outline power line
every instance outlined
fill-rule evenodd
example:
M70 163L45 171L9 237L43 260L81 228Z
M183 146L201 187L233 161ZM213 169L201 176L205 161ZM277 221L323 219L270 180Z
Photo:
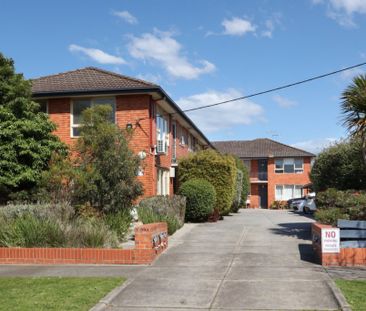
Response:
M216 106L240 100L246 99L257 96L276 91L284 89L309 82L329 76L337 74L341 72L345 71L365 65L366 65L366 62L365 62L351 66L338 70L328 73L316 76L303 80L285 85L274 88L244 96L224 101L212 104L200 106L198 107L184 110L182 111L187 112L199 110Z

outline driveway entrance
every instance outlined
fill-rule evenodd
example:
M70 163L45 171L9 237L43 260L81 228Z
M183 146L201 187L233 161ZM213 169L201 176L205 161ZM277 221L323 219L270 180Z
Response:
M338 306L327 283L328 277L320 265L314 264L310 238L310 219L287 211L258 210L248 209L234 215L226 217L224 221L186 226L172 238L170 247L154 264L141 273L113 299L107 310L178 310L182 311L191 310L337 310Z

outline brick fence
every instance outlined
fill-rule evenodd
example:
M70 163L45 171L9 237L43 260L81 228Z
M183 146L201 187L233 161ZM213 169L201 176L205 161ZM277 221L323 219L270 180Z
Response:
M321 243L321 230L327 228L332 228L332 226L318 223L313 223L312 226L312 242L313 248L319 260L321 265L326 266L353 266L366 265L366 248L340 248L340 253L323 253Z
M168 242L167 223L154 223L140 226L135 229L135 248L129 249L114 249L92 248L0 248L0 264L149 264L162 252L167 248Z

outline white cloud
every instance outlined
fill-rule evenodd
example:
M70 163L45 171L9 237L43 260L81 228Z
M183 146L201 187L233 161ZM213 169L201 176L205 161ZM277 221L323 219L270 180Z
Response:
M359 74L363 74L366 72L363 69L359 68L354 68L342 72L341 74L341 78L344 80L348 80L352 79L356 76L361 75Z
M246 33L255 32L256 28L256 26L252 24L249 20L241 19L243 18L234 17L230 20L226 19L225 18L221 25L225 28L223 34L235 36L242 36L246 34Z
M127 11L113 11L112 14L119 17L120 18L126 22L133 25L138 23L138 22L137 18Z
M137 78L140 79L157 84L158 83L160 82L162 78L161 77L159 74L154 74L149 73L145 74L141 74L137 75Z
M81 47L81 46L73 44L69 45L69 51L72 52L79 52L86 55L87 56L93 60L101 64L110 64L117 65L126 64L126 62L123 58L116 56L111 55L99 49Z
M276 26L281 25L281 21L282 15L281 13L274 13L271 18L269 18L264 22L265 29L261 31L261 36L263 37L272 38L273 34L273 33L275 30Z
M258 121L264 121L264 110L260 105L248 100L242 100L240 101L232 102L206 109L189 112L187 112L188 116L194 121L203 132L216 132L231 128L231 127L241 125L248 125ZM178 99L177 102L180 107L184 110L197 107L204 105L216 103L243 96L243 94L237 90L233 89L228 89L227 91L221 92L213 90L206 92Z
M293 107L297 105L297 102L294 101L287 98L283 97L279 95L275 95L271 98L278 104L279 107L284 108L289 108Z
M200 75L213 72L216 68L215 65L206 60L201 60L197 62L201 65L199 66L193 65L182 53L182 47L180 43L173 38L173 34L169 32L162 32L155 29L154 33L147 33L143 34L139 37L131 36L131 40L128 47L131 56L137 59L139 59L156 62L162 66L170 75L176 78L191 79L197 79Z
M366 14L366 0L312 0L314 4L325 4L327 7L327 16L337 21L341 26L348 27L355 27L356 25L353 19L355 14Z
M335 138L324 138L322 139L317 139L304 141L293 144L292 145L293 147L317 154L323 150L323 149L328 147L335 143L338 140Z

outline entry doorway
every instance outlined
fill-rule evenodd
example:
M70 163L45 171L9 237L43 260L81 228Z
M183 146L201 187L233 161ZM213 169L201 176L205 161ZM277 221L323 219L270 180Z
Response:
M258 185L259 203L259 207L262 208L267 209L268 207L268 188L267 184L260 184Z

